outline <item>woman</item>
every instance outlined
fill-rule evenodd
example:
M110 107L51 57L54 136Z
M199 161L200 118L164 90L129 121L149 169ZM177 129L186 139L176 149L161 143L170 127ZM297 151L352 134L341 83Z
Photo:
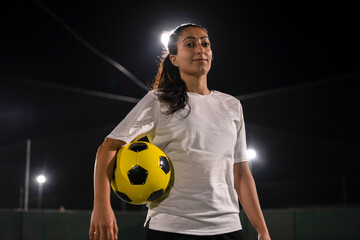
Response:
M168 45L169 52L162 61L153 87L116 128L110 134L98 149L94 177L94 206L89 234L91 239L117 239L117 225L110 203L110 182L113 172L116 151L122 146L146 135L152 142L163 150L172 161L175 176L173 185L167 197L161 201L149 204L146 222L146 240L175 239L242 239L238 200L239 199L252 224L258 233L258 239L269 240L270 238L260 207L254 181L247 163L246 152L245 126L240 102L232 96L216 91L210 91L207 86L207 75L211 67L212 52L207 30L195 24L186 24L178 27L170 37Z

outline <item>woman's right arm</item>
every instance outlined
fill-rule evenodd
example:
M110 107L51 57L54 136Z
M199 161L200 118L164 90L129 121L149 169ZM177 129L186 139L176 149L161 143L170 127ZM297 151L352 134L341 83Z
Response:
M98 149L96 156L94 171L94 203L89 232L90 240L98 240L106 239L110 240L117 239L118 230L115 216L110 203L110 192L111 190L110 185L111 179L113 175L116 153L125 143L125 142L118 140L106 138L103 144Z

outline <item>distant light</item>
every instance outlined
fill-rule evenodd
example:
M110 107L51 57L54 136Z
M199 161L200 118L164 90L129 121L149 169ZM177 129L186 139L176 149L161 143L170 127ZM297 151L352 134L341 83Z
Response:
M46 177L43 175L39 175L36 179L36 181L40 184L42 184L46 182Z
M246 155L247 153L247 158L248 156L249 160L251 160L255 159L257 154L256 155L256 151L252 149L248 149Z
M166 49L168 50L168 46L169 38L171 34L171 32L169 31L164 31L161 36L161 42Z

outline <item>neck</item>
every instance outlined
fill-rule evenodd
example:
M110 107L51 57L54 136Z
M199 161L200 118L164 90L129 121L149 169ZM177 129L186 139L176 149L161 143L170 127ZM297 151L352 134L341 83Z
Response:
M185 82L187 89L188 92L191 92L203 95L206 95L210 93L210 91L207 86L207 75L195 76L191 75L181 74L181 77L184 82Z

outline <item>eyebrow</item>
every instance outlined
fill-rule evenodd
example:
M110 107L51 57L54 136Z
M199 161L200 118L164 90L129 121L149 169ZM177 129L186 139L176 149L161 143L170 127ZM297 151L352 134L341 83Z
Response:
M195 39L196 41L196 37L192 36L187 36L189 37L184 38L182 42L183 42L188 39ZM210 37L206 36L203 36L199 38L202 39L206 39L207 37L207 39Z

